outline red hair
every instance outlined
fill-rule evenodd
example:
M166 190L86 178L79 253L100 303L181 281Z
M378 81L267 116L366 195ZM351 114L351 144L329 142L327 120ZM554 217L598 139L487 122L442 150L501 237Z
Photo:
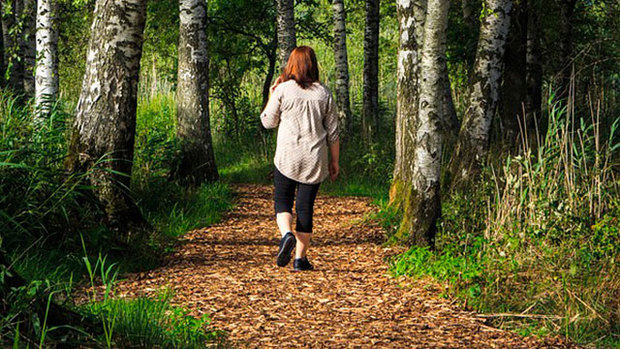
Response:
M292 79L296 81L298 85L305 89L312 85L315 82L319 81L319 73L316 55L313 49L308 46L299 46L291 51L287 64L280 77L281 83Z

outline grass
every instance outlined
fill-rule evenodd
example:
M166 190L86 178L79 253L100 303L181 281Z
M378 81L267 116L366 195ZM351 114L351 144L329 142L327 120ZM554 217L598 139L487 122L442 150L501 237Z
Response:
M147 348L158 347L181 348L202 348L222 341L223 334L211 328L209 316L204 315L199 318L192 317L185 308L171 306L170 301L172 295L168 292L164 292L155 298L142 297L134 299L110 299L89 305L90 312L114 319L114 334L115 340L110 344L114 347L134 347Z
M87 334L74 327L50 328L46 323L47 315L36 311L30 306L36 302L52 299L74 309L71 298L72 286L87 276L93 282L104 282L109 277L111 286L117 273L151 268L159 262L159 257L173 249L177 238L189 230L213 224L232 206L232 192L225 182L205 184L198 188L185 188L168 179L169 168L174 165L176 146L174 134L174 105L169 95L161 95L151 100L142 100L139 107L136 158L132 180L132 194L154 230L146 244L139 244L131 252L113 243L113 233L100 224L100 213L94 205L89 205L81 190L83 175L68 175L64 173L62 161L66 153L67 126L71 121L66 106L60 103L54 108L48 123L38 128L31 127L31 105L24 105L4 90L0 95L0 248L7 250L15 271L31 282L18 290L1 288L0 344L15 343L19 346L74 342L92 343L99 346L180 347L204 347L220 340L221 334L208 326L208 317L194 318L186 310L170 305L171 294L167 293L157 297L120 300L109 295L76 309L102 325L100 333ZM2 268L0 272L0 287L4 276L8 272ZM91 260L98 262L85 269Z
M448 284L447 295L458 299L477 311L501 315L494 318L495 325L516 330L525 335L561 334L577 342L603 346L617 346L620 342L617 294L620 290L619 266L620 244L618 182L613 171L615 151L618 147L616 136L619 119L612 120L611 126L602 132L602 120L598 119L599 112L593 113L588 119L579 119L568 109L549 103L549 128L541 147L524 146L519 155L508 156L501 164L489 164L481 178L467 190L446 195L442 209L443 215L437 240L437 252L414 247L391 262L392 274L419 277L429 275Z

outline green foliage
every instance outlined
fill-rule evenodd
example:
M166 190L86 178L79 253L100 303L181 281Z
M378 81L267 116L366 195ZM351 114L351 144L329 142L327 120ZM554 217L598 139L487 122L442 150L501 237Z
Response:
M207 315L196 318L190 315L188 311L182 308L174 307L170 304L172 296L171 292L165 291L154 298L142 297L134 299L121 299L114 297L114 287L117 276L117 270L114 264L107 264L106 258L99 255L94 265L87 256L83 258L91 284L90 298L91 302L81 307L87 316L94 316L99 319L103 329L103 337L99 341L108 348L115 347L135 347L150 348L154 346L181 348L201 348L221 339L222 333L209 329L209 319Z
M31 106L20 104L19 99L3 90L0 95L0 248L7 252L13 266L9 272L3 264L0 273L0 336L2 345L10 337L21 343L54 343L59 340L86 342L135 344L149 347L153 345L197 347L215 337L211 330L204 329L207 319L197 320L187 316L186 312L170 306L169 299L115 301L106 293L107 304L84 311L102 324L103 337L94 338L71 326L60 328L47 326L47 313L36 304L49 304L50 299L72 308L71 290L74 281L84 274L83 262L87 264L87 274L93 284L100 282L112 285L117 272L152 267L163 253L167 252L176 238L189 230L215 223L231 205L232 192L224 183L206 184L198 188L189 190L168 179L169 168L174 165L176 142L174 138L174 103L170 95L140 100L136 155L132 192L144 214L156 229L145 244L136 244L131 249L115 244L114 233L101 224L102 213L83 192L85 174L73 175L65 173L62 163L66 153L67 126L71 121L63 102L55 106L46 122L35 126L32 120ZM28 284L7 290L3 280L14 273L25 278ZM151 323L135 323L138 316L155 321Z
M544 142L537 148L524 147L521 155L509 156L497 171L496 165L490 164L480 181L460 192L448 193L442 209L443 214L437 239L437 252L414 247L394 260L390 269L395 275L430 276L447 283L448 294L462 300L477 311L545 315L542 319L503 318L498 324L510 328L517 328L524 334L560 333L583 343L610 344L618 341L617 300L614 295L620 288L618 269L620 251L618 185L611 172L614 157L616 120L604 136L598 130L601 125L588 123L583 119L575 126L565 109L552 104L548 113L550 123Z
M89 305L89 310L105 317L114 319L114 339L112 343L114 347L133 347L150 348L154 347L195 348L202 348L221 340L222 333L209 328L210 320L206 314L198 318L191 316L187 310L177 307L173 307L170 303L171 296L170 292L165 292L155 298L119 299L110 299Z

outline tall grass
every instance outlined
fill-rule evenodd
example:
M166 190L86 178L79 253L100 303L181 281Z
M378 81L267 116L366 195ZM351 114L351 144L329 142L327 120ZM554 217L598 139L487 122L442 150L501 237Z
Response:
M438 254L419 248L411 249L393 262L392 270L395 274L416 276L429 275L448 282L448 293L461 299L474 309L492 314L486 316L497 324L527 333L560 333L579 342L609 345L620 340L618 293L620 289L619 265L620 245L618 182L613 169L618 143L616 134L620 121L617 117L603 133L600 110L595 110L586 118L578 118L569 107L562 107L556 103L549 103L549 128L536 147L524 140L520 155L510 156L499 166L489 165L482 181L467 191L451 195L445 202L438 240Z

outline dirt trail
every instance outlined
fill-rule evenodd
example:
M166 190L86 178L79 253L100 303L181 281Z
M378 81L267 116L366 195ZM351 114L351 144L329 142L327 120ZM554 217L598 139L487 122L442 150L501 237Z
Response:
M275 255L279 239L273 219L272 190L270 186L244 185L234 187L238 194L236 207L220 224L188 233L176 253L168 257L163 267L148 272L130 275L117 285L117 295L128 297L155 293L165 286L175 291L174 303L190 309L194 315L210 314L213 326L229 333L229 339L241 347L397 347L401 348L458 347L513 347L526 348L559 346L551 342L545 343L487 326L472 313L461 310L439 295L439 287L431 282L398 280L389 277L385 258L402 250L380 246L382 231L377 227L355 223L373 208L368 199L353 197L335 197L319 196L316 203L315 230L309 258L316 268L313 272L292 272L292 262L286 269L275 266Z

